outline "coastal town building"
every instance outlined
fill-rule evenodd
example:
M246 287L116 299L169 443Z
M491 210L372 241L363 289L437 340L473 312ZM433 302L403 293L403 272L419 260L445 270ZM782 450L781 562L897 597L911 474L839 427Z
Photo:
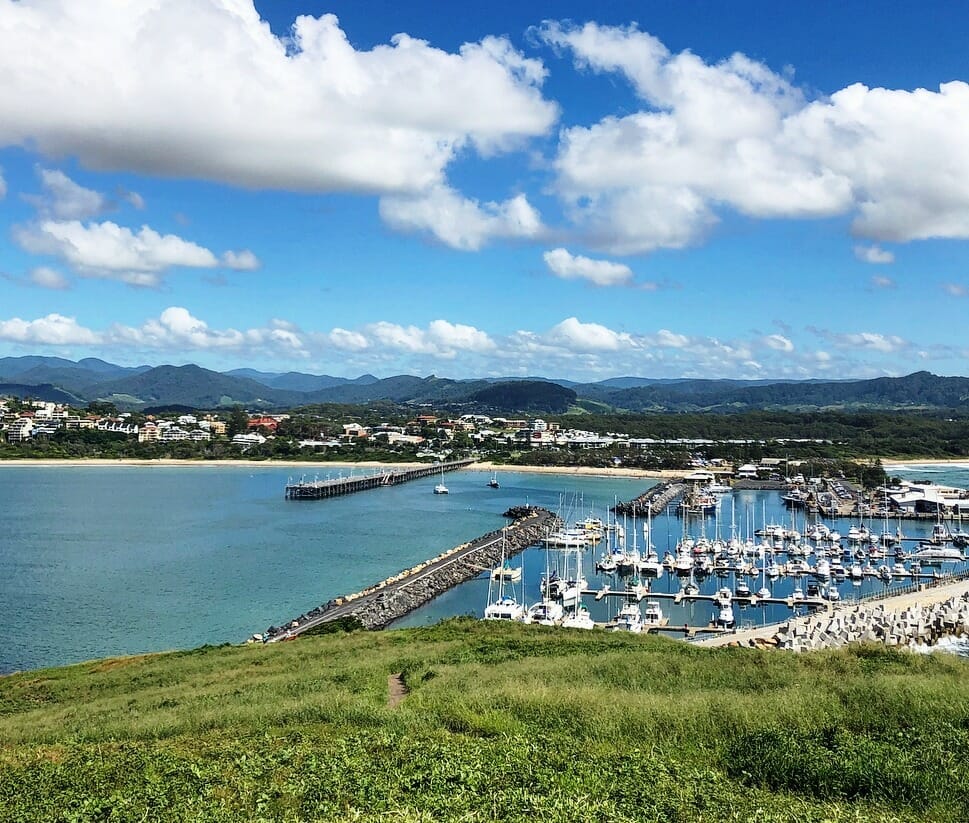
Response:
M244 447L249 447L255 445L261 445L267 441L266 437L256 432L251 432L246 434L236 434L232 439L232 444Z
M156 442L159 438L159 428L156 422L149 420L144 423L141 426L138 433L138 442Z
M7 427L7 442L14 443L24 442L30 439L34 424L33 418L24 416L18 418Z

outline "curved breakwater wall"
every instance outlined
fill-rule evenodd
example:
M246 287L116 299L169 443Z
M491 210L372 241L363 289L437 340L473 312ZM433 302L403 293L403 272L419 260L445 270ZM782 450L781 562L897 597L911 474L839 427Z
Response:
M262 635L253 635L252 640L268 642L292 638L323 624L345 618L357 619L367 629L381 629L457 585L498 564L503 553L509 558L541 540L549 529L559 527L558 518L548 510L537 507L516 507L505 513L515 519L514 523L459 545L431 559L358 592L339 597L304 614L280 627L272 626Z
M611 510L617 514L625 514L642 517L648 512L651 506L653 512L661 512L669 503L685 494L688 486L679 480L672 480L655 485L633 500L628 502L620 502Z

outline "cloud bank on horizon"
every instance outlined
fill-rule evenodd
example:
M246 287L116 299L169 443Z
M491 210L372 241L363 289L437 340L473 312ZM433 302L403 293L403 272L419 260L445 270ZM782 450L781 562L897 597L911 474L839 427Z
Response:
M105 0L0 0L0 73L13 81L0 86L0 207L13 247L0 253L0 341L12 351L88 352L312 365L328 371L428 371L446 363L459 376L548 372L594 378L634 372L654 376L865 376L926 368L959 369L967 354L958 337L904 323L897 308L888 315L830 309L825 288L805 290L820 301L802 321L761 299L749 317L693 264L752 228L820 225L831 247L814 264L841 267L872 300L897 300L906 279L943 305L969 293L956 264L940 275L906 271L905 278L876 274L935 242L969 239L969 83L943 78L935 90L872 88L855 82L821 95L739 51L718 60L671 48L637 25L538 21L515 43L509 35L488 35L449 51L404 32L362 48L333 14L300 14L280 36L249 0L172 0L148 5ZM252 228L256 211L282 235L309 198L322 198L341 214L374 203L351 227L319 215L301 258ZM273 303L283 284L342 291L350 279L358 292L327 319L282 295ZM626 105L582 123L572 113L583 85L599 79L626 90ZM800 262L772 250L780 270L778 303L806 281ZM344 244L358 235L360 250L392 249L366 273L355 269ZM348 258L337 277L316 268L337 245ZM500 288L510 308L474 297L483 283ZM578 89L557 99L549 92L551 74ZM180 219L179 199L203 212L189 223ZM737 264L731 273L741 292L754 290ZM439 282L420 279L422 261L439 273ZM243 329L223 304L230 289ZM422 301L400 297L407 289L421 290ZM749 258L767 254L751 244Z

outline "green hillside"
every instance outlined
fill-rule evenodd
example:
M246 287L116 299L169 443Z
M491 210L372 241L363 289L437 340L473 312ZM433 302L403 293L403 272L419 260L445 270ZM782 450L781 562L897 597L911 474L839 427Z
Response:
M462 618L427 629L321 636L273 646L225 647L90 663L0 678L0 820L179 820L852 821L969 820L969 669L962 659L865 648L813 656L735 649L704 650L671 640L480 623ZM388 676L401 672L409 691L397 707L388 705Z

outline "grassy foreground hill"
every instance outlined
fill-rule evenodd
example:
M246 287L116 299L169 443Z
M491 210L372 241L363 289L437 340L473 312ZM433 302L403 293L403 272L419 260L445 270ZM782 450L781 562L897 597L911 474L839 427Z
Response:
M224 647L103 661L0 678L0 820L49 820L728 821L969 820L969 664L964 660L863 647L814 655L695 648L673 640L500 625L457 619L426 629L311 637L269 647ZM388 704L388 677L400 672L408 692L397 706Z

